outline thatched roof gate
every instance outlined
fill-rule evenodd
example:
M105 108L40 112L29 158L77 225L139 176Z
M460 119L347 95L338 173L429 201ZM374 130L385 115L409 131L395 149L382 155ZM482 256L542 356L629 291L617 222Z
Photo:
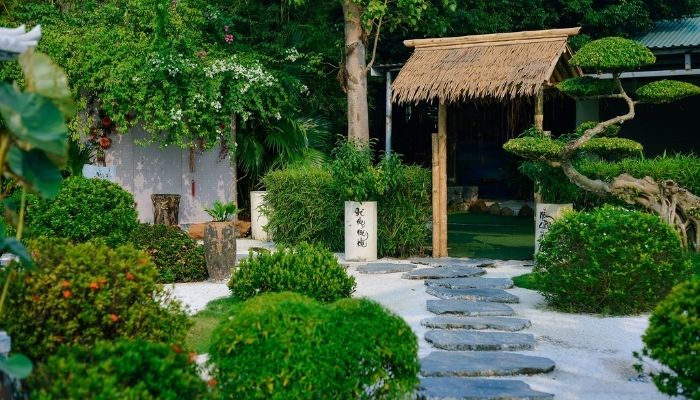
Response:
M406 40L403 44L416 49L393 82L392 100L399 104L439 101L438 133L433 135L433 257L447 257L446 104L474 100L504 101L524 97L535 97L534 123L542 129L543 115L543 89L568 78L582 76L582 70L567 64L573 53L567 43L568 36L577 35L581 28L571 28L430 39Z

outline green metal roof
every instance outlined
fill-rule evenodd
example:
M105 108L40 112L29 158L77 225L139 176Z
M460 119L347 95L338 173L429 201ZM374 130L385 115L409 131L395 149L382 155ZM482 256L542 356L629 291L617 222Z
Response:
M644 35L636 38L637 41L652 49L665 49L695 47L700 47L700 17L687 18L658 21L650 31Z

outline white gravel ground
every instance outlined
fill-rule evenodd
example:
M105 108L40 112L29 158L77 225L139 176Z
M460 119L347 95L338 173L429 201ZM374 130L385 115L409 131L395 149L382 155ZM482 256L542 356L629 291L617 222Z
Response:
M520 303L512 305L519 317L530 319L533 325L524 332L533 334L537 340L535 350L521 353L551 358L556 364L556 370L549 374L529 376L519 376L515 378L530 384L533 389L555 394L555 399L568 400L660 400L669 398L659 393L651 382L645 379L639 380L632 366L636 362L631 353L642 348L641 336L648 325L648 315L625 317L601 317L590 315L566 314L547 310L543 305L543 299L538 293L527 289L514 288L508 291L520 297ZM401 273L378 275L359 274L356 270L357 264L351 263L348 272L357 279L357 290L354 296L363 296L376 300L405 319L419 338L419 355L423 357L431 352L432 348L423 338L426 329L420 325L420 321L433 315L426 310L426 300L435 298L426 294L423 280L401 280ZM173 285L173 294L189 306L191 313L203 308L208 301L228 295L228 290L225 284L204 282ZM521 262L505 262L494 268L489 268L486 277L510 277L529 272L530 268L522 266ZM260 242L239 240L239 254L251 246L260 246Z

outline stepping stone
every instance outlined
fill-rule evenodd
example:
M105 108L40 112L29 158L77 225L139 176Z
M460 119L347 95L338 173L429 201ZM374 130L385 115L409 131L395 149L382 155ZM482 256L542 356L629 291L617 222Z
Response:
M441 351L431 353L421 360L421 375L426 376L437 376L444 377L448 376L477 377L508 376L523 374L537 374L551 372L555 367L554 361L546 358L513 353L489 352L445 352Z
M491 351L504 350L509 351L530 350L534 347L535 341L534 336L529 334L506 332L486 332L463 330L431 330L426 332L425 339L435 347L444 350L469 351Z
M358 272L365 274L386 274L402 272L407 272L412 270L416 268L415 264L397 263L373 263L369 264L363 265L357 267Z
M519 297L500 289L486 288L452 289L441 287L434 287L430 286L426 288L426 293L442 299L457 299L475 301L481 301L507 303L519 303Z
M427 300L427 310L436 314L458 314L466 316L512 316L516 314L511 307L501 303L473 301L457 300Z
M417 269L403 274L401 278L408 279L438 279L447 278L470 277L482 275L486 273L483 269L471 266L462 266L460 267L428 268Z
M482 267L492 267L496 262L496 260L486 259L453 258L449 257L443 258L422 258L412 259L410 262L418 264L422 264L440 268L445 267L461 267L465 266Z
M480 330L489 329L507 331L518 331L527 328L531 325L530 321L525 319L505 317L469 317L445 315L438 316L422 320L420 324L428 328L441 329L469 329Z
M438 286L453 289L480 288L509 289L513 287L513 283L511 279L507 278L493 278L471 277L469 278L457 278L437 279L425 280L425 284L428 286Z
M476 379L453 377L426 377L421 379L421 383L417 392L417 400L514 400L520 399L525 400L549 400L555 397L551 394L532 390L529 385L521 381L515 380L489 379Z

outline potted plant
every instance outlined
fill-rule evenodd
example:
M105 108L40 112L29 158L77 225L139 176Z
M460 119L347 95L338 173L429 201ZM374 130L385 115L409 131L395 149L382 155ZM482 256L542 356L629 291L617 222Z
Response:
M543 162L531 161L526 161L521 164L519 168L520 171L534 181L535 191L535 254L539 249L539 243L541 239L548 231L551 225L557 220L566 212L573 210L573 203L579 192L578 188L569 181L561 170L553 167Z
M205 224L204 233L204 243L205 257L208 273L211 280L218 281L224 281L229 279L236 262L236 232L235 223L231 220L239 211L233 202L225 203L217 200L210 208L205 208L205 211L212 217L212 221Z
M383 192L382 175L381 170L373 165L373 155L370 145L352 140L348 140L340 144L334 151L335 159L331 165L333 180L340 197L344 200L344 253L346 261L372 261L377 259L377 199Z

